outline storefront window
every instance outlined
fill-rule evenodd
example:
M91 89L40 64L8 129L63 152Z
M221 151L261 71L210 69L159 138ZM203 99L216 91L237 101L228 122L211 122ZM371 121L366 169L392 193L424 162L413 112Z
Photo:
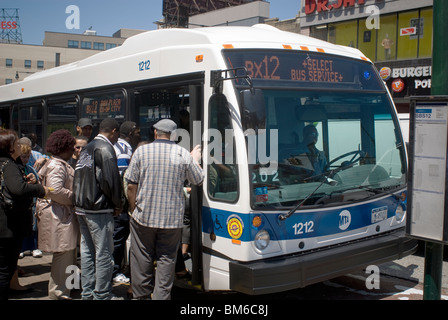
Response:
M418 34L414 35L398 35L397 54L397 59L410 59L417 58ZM404 28L413 27L417 27L417 33L420 29L420 23L418 11L417 10L399 14L398 21L398 31Z
M387 16L381 16L381 26L378 32L378 40L377 61L394 60L396 57L396 27L397 19L396 15L391 15Z
M359 20L358 44L358 49L371 60L375 61L376 56L376 52L377 34L376 29L368 29L366 26L366 19L361 19L363 20Z
M424 58L428 58L432 57L433 14L433 8L423 9L385 15L381 15L379 29L368 29L366 23L366 19L359 19L342 22L318 25L310 27L310 36L319 39L340 45L356 47L366 56L373 61L385 61ZM401 28L417 27L417 34L411 35L400 35Z
M433 8L421 10L420 15L421 24L422 28L419 33L419 48L418 57L423 58L432 57L432 45L433 23Z
M343 45L347 46L356 47L357 45L357 20L352 21L344 22L329 25L329 30L328 41L335 44Z
M315 26L311 27L310 36L314 38L322 40L327 41L327 25L325 24L326 25Z

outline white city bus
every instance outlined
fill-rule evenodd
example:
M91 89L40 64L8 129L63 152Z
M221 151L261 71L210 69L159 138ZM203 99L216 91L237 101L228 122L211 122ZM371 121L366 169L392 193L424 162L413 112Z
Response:
M127 39L123 45L77 62L34 74L19 82L0 87L0 114L4 123L21 133L36 132L43 140L53 131L62 128L72 129L79 117L90 117L96 126L104 117L115 117L118 121L131 120L138 122L144 140L152 140L152 125L161 118L170 118L178 123L183 143L188 147L201 142L203 149L202 165L205 173L204 185L191 189L191 250L193 266L191 284L204 290L232 290L249 294L263 294L299 288L369 266L401 258L416 250L416 242L405 237L407 160L402 135L392 99L371 61L356 49L332 44L301 35L282 31L265 25L250 27L222 27L149 31ZM303 127L313 125L318 131L317 149L324 160L324 166L317 170L309 153L300 149L303 142ZM189 123L180 122L183 109L189 112Z

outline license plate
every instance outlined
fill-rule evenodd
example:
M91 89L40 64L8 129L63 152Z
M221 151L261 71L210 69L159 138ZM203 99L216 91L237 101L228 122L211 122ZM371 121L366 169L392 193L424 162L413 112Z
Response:
M374 223L387 219L387 207L385 206L383 207L372 209L371 222Z

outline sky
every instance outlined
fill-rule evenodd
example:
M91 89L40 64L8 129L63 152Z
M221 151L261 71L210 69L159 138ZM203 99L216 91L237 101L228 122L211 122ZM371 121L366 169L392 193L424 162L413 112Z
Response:
M81 34L91 27L101 36L111 36L117 31L122 28L149 30L154 30L158 27L154 23L162 18L162 0L0 0L0 8L18 8L23 44L42 45L45 31ZM270 18L278 18L282 20L294 18L299 11L301 0L270 0ZM72 24L74 20L70 19L74 11L66 12L66 8L72 5L79 7L79 29L68 29L66 23L67 18Z

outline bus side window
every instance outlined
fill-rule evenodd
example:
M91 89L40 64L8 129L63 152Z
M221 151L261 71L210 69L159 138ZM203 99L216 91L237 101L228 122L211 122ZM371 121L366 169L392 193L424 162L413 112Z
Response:
M36 143L40 146L44 146L43 145L44 128L42 124L43 120L43 102L44 101L40 100L27 103L19 104L17 124L16 122L15 126L15 130L17 130L20 136L26 136L32 133L37 134L37 139ZM13 115L13 123L15 117Z
M215 94L210 98L209 105L209 129L211 133L211 140L208 146L212 146L210 151L209 162L207 167L208 187L208 194L213 199L233 202L237 200L238 196L238 179L233 134L232 141L226 141L230 139L226 134L226 129L232 129L232 123L227 101L223 94Z

